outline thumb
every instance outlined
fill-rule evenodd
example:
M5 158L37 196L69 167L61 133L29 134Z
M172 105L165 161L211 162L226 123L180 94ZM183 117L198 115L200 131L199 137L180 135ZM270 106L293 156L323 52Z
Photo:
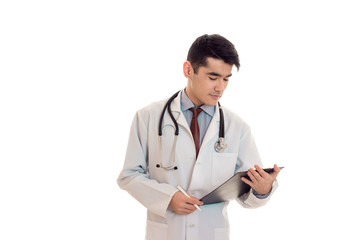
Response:
M273 178L276 178L280 172L282 170L276 165L278 164L274 164L274 172L270 174Z

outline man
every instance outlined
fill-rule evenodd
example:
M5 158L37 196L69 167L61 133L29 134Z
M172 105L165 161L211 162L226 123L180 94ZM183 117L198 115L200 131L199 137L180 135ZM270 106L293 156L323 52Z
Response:
M169 103L171 108L166 108L162 119L162 112L167 100L154 103L138 111L132 123L127 151L123 169L118 179L119 186L128 192L148 209L147 216L146 239L151 240L161 240L165 239L178 240L224 240L229 239L229 225L226 212L228 202L204 205L199 199L213 190L229 178L239 171L248 171L249 179L241 178L253 189L236 200L243 206L250 208L260 207L267 202L277 186L276 178L280 170L275 164L273 174L269 174L260 169L261 161L249 127L240 117L223 107L226 147L224 152L216 152L213 148L219 137L219 124L220 114L218 102L226 88L234 65L239 69L240 65L237 51L231 42L219 35L203 35L196 39L189 50L187 60L183 65L183 72L188 81L185 89L174 95L174 99ZM188 196L178 190L177 186L183 187L186 191ZM178 125L178 136L176 129L175 120ZM196 205L200 206L201 211L197 210ZM174 119L169 115L170 110Z

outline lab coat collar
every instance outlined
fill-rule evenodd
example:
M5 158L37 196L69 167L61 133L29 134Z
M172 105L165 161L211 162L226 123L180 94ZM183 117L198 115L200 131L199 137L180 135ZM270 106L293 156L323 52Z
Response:
M206 146L209 141L215 137L218 136L219 132L220 117L218 104L216 104L215 111L214 115L211 121L205 134L199 152L199 156L201 153L202 146ZM178 124L188 131L188 132L191 136L191 131L189 126L181 110L181 105L180 100L181 92L185 94L184 90L182 90L174 100L172 101L171 106L171 110L174 116L174 117ZM174 126L174 124L171 119L170 115L167 113L165 113L163 126L167 125L171 125Z
M186 120L184 115L182 114L181 107L180 98L182 90L172 102L170 107L173 115L178 124L184 128L187 129L190 134L191 134L190 128ZM167 125L171 125L174 126L174 124L169 114L166 111L164 118L164 122L163 126Z

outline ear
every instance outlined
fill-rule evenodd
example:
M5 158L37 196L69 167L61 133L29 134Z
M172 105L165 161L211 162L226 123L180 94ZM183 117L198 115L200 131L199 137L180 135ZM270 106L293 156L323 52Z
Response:
M183 71L184 75L187 79L191 79L194 72L190 62L189 61L185 61L183 65Z

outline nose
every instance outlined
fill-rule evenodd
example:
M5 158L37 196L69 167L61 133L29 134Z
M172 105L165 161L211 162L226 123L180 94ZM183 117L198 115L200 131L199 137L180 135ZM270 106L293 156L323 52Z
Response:
M215 88L214 90L218 92L222 92L224 91L226 87L226 82L222 79L220 77L216 83Z

